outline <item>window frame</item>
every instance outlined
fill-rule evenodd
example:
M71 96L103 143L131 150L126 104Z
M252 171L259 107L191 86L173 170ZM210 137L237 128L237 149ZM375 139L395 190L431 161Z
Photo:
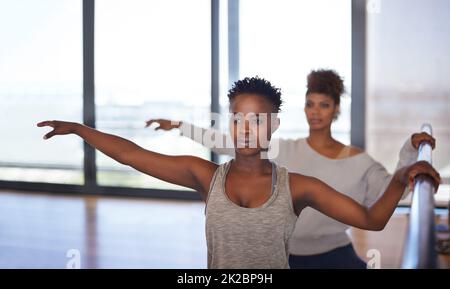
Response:
M99 186L97 182L97 173L95 149L84 142L84 158L83 163L84 185L75 185L52 183L16 181L8 181L0 180L0 188L28 191L43 191L51 193L61 193L87 195L104 195L142 197L187 200L201 200L201 196L193 191L122 187L114 186ZM352 24L351 29L352 88L351 117L351 144L364 148L365 144L365 83L366 65L365 61L366 45L366 4L364 0L352 0L351 7ZM96 122L94 63L95 0L82 0L83 28L83 124L95 128ZM211 0L211 112L219 112L220 108L219 98L220 90L220 82L219 73L220 69L219 32L219 0ZM229 83L233 82L239 74L239 0L228 1L227 9L228 21L227 33L228 41L228 75ZM217 162L220 157L211 151L211 160Z

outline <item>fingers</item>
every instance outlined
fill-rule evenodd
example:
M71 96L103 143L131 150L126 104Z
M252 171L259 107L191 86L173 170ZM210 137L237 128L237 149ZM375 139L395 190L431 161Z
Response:
M56 124L55 121L43 121L36 124L38 125L36 126L40 127L51 126L49 127L55 128ZM43 139L48 139L55 135L56 133L55 129L53 130L45 135L44 135Z
M45 140L50 138L54 136L56 134L55 130L52 130L52 131L48 133L45 135L44 135L43 139L45 139Z
M435 138L430 136L431 137L431 141L432 149L434 149L436 144L436 142Z
M156 123L160 123L160 119L151 119L147 121L146 122L146 126L144 127L149 127L151 124Z
M415 183L414 178L410 178L408 185L409 190L410 192L414 190Z
M412 185L414 185L414 179L415 179L420 176L425 176L431 179L437 192L439 185L441 182L441 178L439 173L428 163L424 161L420 161L420 162L415 163L412 167L409 173L409 181L411 186L411 181L413 181Z
M37 126L40 127L49 126L54 128L55 126L54 121L44 121L37 123Z
M417 150L422 142L426 142L430 144L434 150L436 141L435 138L428 134L424 132L420 133L413 134L412 138L413 140L413 145Z
M419 175L426 175L430 177L438 184L441 182L441 177L439 173L428 163L423 161L419 162L418 162L414 169L412 171L413 177L415 177Z
M431 136L425 133L424 133L420 135L419 138L418 144L420 145L420 143L425 142L429 143L432 147L434 150L435 146L435 139Z

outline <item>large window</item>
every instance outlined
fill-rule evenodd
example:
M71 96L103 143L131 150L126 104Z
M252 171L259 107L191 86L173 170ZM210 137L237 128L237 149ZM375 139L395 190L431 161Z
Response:
M95 68L97 128L103 131L117 134L133 141L146 148L162 153L174 155L189 154L209 159L210 154L208 150L186 138L179 137L178 132L162 132L144 128L144 121L150 118L163 118L190 121L207 127L209 118L211 93L211 6L209 1L163 0L135 0L129 1L113 0L97 0L95 16ZM114 161L101 153L97 153L98 181L100 185L143 187L172 189L177 187L137 172Z
M232 56L238 55L237 69L239 78L257 75L271 81L276 86L282 88L282 96L285 102L280 115L281 125L274 137L293 138L305 137L308 132L308 125L303 111L305 99L306 85L306 76L312 69L325 68L333 69L343 76L348 93L342 100L340 118L333 125L333 135L339 140L346 144L350 144L350 104L351 70L351 1L320 0L310 1L270 0L240 0L237 14L239 26L238 51L228 53ZM221 97L221 103L224 111L228 103L225 95Z
M82 5L91 2L78 0L11 0L0 2L0 180L82 185L86 182L83 177L83 141L75 136L41 140L46 130L36 128L34 124L43 119L60 119L83 122L83 43L88 50L94 47L95 123L98 129L125 137L148 149L172 155L188 154L210 159L210 151L186 138L179 137L178 131L162 132L144 128L144 121L150 118L164 118L189 121L202 126L209 126L212 92L212 80L218 76L220 81L220 109L223 114L229 110L226 92L232 81L242 77L260 75L281 88L285 102L280 117L282 123L275 136L285 138L305 137L309 131L303 111L306 76L313 68L332 68L343 76L347 92L341 102L341 115L332 130L335 137L347 145L350 141L351 67L351 42L352 0L318 0L305 1L283 0L198 1L176 0L96 0L94 19L90 19L90 13L83 15ZM372 156L393 171L402 143L425 122L431 122L439 145L434 153L434 163L447 183L450 178L450 156L444 147L450 140L450 89L448 80L450 61L450 28L446 13L450 7L450 1L437 0L430 6L426 0L382 1L380 6L369 10L367 17L367 109L366 148ZM179 188L134 171L97 152L97 185L168 189ZM214 50L217 44L211 36L211 23L217 24L217 15L212 12L212 4L219 4L219 51ZM85 23L95 24L94 44L81 34ZM442 200L448 200L450 193L449 186L442 186ZM220 73L213 69L211 59L219 60ZM93 12L94 6L88 5L88 11ZM86 154L87 164L91 159L90 154Z
M243 0L239 1L133 0L95 0L94 43L90 43L90 37L84 37L85 48L94 47L95 124L98 129L125 137L148 149L167 154L191 154L210 159L210 151L186 138L179 137L177 132L160 132L144 127L144 121L150 118L163 118L185 120L203 126L209 125L211 107L212 87L211 80L216 72L211 65L212 53L220 62L220 111L226 114L228 105L226 95L230 82L242 77L258 75L267 78L283 90L284 105L278 137L293 138L305 136L308 130L303 111L306 76L312 68L333 68L345 77L346 88L350 89L350 64L351 0L337 4L335 0L305 1ZM1 118L9 126L2 126L2 149L0 153L1 180L83 184L83 142L75 136L54 139L44 142L41 138L44 131L33 126L37 121L50 118L82 122L83 76L83 48L82 26L93 20L82 14L82 1L43 1L38 4L23 0L8 2L0 8L2 41L0 76L2 80L0 91L2 97ZM97 185L168 189L180 188L141 174L112 160L101 153L96 151ZM342 115L334 125L333 134L341 141L349 144L350 118L350 97L345 97L342 102ZM220 4L219 11L219 51L212 52L211 47L217 45L211 37L211 24L218 20L212 16L212 3ZM87 153L87 164L92 160Z
M448 17L450 2L446 0L437 0L432 2L424 0L397 0L393 1L383 1L380 6L368 15L367 111L367 150L373 157L387 166L390 171L394 170L397 162L399 150L412 133L419 131L422 124L426 122L432 124L438 148L433 152L433 165L439 170L447 185L442 185L436 197L437 203L444 205L448 202L450 194L448 183L450 176L450 155L448 147L450 140L450 84L449 80L450 70L450 24Z
M1 1L0 6L0 173L0 180L17 181L34 181L56 183L83 184L83 152L82 141L75 137L57 138L44 141L42 137L45 131L35 127L38 121L50 118L81 122L82 118L82 0L20 0L16 1Z

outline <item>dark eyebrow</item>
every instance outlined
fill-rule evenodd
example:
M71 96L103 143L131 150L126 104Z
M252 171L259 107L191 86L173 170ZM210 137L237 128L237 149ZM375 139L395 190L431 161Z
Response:
M317 102L320 104L324 103L328 104L333 101L331 100L322 100ZM314 104L314 101L308 99L307 98L305 102L313 102Z
M254 115L258 116L261 114L259 113L253 113ZM234 115L239 113L241 112L232 112Z

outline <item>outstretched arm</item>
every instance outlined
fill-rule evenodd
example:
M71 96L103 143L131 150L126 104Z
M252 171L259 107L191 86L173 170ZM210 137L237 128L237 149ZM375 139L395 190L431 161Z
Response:
M290 174L290 184L295 208L298 214L304 207L309 206L340 222L363 229L370 230L382 230L385 226L392 215L397 205L408 182L412 183L415 177L419 175L430 177L435 185L437 191L440 181L440 176L428 162L421 161L407 167L402 168L396 172L382 196L370 207L363 206L351 198L338 192L329 186L317 179L296 174Z
M146 128L156 122L158 125L154 130L162 130L169 131L176 128L180 129L180 134L191 139L196 142L210 149L214 152L221 155L228 155L233 157L235 153L233 144L231 138L227 135L222 133L218 130L211 128L204 128L196 126L186 122L179 121L175 121L164 119L151 119L146 122ZM213 141L207 141L209 140L215 140Z
M77 123L58 121L44 121L37 124L38 127L50 126L54 129L45 135L44 140L56 135L75 134L81 137L90 145L117 161L125 165L128 165L144 173L165 181L190 188L200 192L205 199L208 191L210 182L217 166L216 164L207 161L193 156L170 156L161 154L147 150L130 141L120 137L98 131L94 129Z

